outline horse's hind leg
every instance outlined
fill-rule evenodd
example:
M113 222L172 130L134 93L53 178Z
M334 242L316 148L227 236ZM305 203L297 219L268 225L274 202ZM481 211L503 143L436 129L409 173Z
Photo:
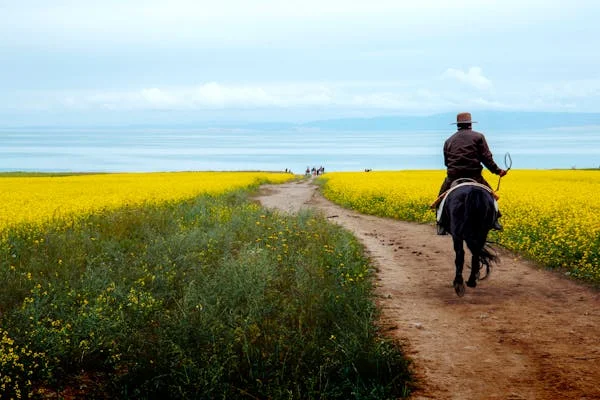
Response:
M471 251L472 255L471 262L471 270L469 278L467 282L467 286L472 287L477 287L477 281L479 277L480 267L480 249L483 245L479 246L479 243L475 242L476 243L471 243L467 242L468 246Z
M465 290L464 281L462 275L463 267L464 263L464 259L465 251L464 253L463 243L462 239L456 236L453 236L453 244L455 252L455 277L453 283L454 289L458 296L463 297Z
M477 285L477 280L479 276L479 267L480 269L479 260L479 254L475 252L472 256L471 266L471 270L469 278L467 282L467 286L472 287L476 287Z

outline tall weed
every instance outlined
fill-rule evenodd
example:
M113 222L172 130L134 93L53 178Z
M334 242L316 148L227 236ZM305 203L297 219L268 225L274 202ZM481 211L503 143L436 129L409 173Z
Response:
M8 230L0 241L0 280L5 283L0 295L0 359L0 397L42 397L54 394L86 398L178 398L365 399L395 398L408 392L410 378L406 361L394 343L382 337L376 329L371 269L357 242L349 233L306 211L297 216L283 216L263 209L248 201L245 192L240 191L221 196L202 196L190 201L126 207L46 226L20 225ZM23 354L19 361L7 356L17 351Z

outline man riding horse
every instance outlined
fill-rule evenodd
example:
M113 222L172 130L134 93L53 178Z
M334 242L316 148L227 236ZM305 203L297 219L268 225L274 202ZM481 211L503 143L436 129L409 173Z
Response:
M471 120L471 114L467 112L457 113L457 123L458 131L446 140L443 148L444 156L444 162L447 168L447 175L441 186L439 194L440 196L451 188L452 183L461 178L469 178L492 189L490 185L482 176L482 164L491 172L502 177L508 172L502 169L495 163L486 141L485 137L482 133L472 130L472 123L477 123ZM499 211L498 212L492 228L498 230L503 229L498 220L501 215ZM445 228L438 224L438 234L442 235L446 234Z

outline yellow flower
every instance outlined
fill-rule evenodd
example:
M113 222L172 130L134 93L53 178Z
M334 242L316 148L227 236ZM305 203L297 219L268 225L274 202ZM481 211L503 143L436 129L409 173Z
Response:
M593 170L586 171L582 170L512 170L502 181L499 203L503 215L504 233L492 233L492 238L506 247L527 255L547 265L554 267L568 266L577 276L593 281L600 281L600 225L599 221L600 205L596 200L600 187L600 172ZM322 192L329 199L342 205L365 213L412 221L434 223L435 217L429 206L435 199L445 175L445 171L409 171L351 172L329 173L322 178L326 182ZM484 177L494 187L499 178L485 171Z
M176 173L134 173L66 176L54 177L0 177L0 191L2 195L0 202L0 231L8 227L22 223L42 223L52 219L71 217L102 210L119 208L125 205L148 203L152 204L189 199L202 194L221 194L232 190L249 187L263 182L282 183L294 178L291 174L261 172L178 172ZM36 244L42 243L44 239L35 239Z

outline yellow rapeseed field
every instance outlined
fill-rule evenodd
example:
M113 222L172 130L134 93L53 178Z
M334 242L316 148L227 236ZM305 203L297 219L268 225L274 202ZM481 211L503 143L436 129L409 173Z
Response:
M104 209L112 209L127 205L181 200L205 193L216 194L265 182L280 183L293 178L292 174L258 172L179 172L175 173L133 173L61 176L26 176L22 177L0 176L0 230L21 223L38 223L70 215L86 213Z
M499 205L504 216L501 221L505 228L504 232L491 235L501 244L551 267L563 268L577 277L600 283L600 204L596 201L600 188L600 170L512 170L501 180ZM428 206L436 199L445 171L396 171L382 172L327 173L324 193L328 198L345 206L366 213L419 222L434 222L434 215ZM485 173L485 177L495 190L498 183L498 176Z

